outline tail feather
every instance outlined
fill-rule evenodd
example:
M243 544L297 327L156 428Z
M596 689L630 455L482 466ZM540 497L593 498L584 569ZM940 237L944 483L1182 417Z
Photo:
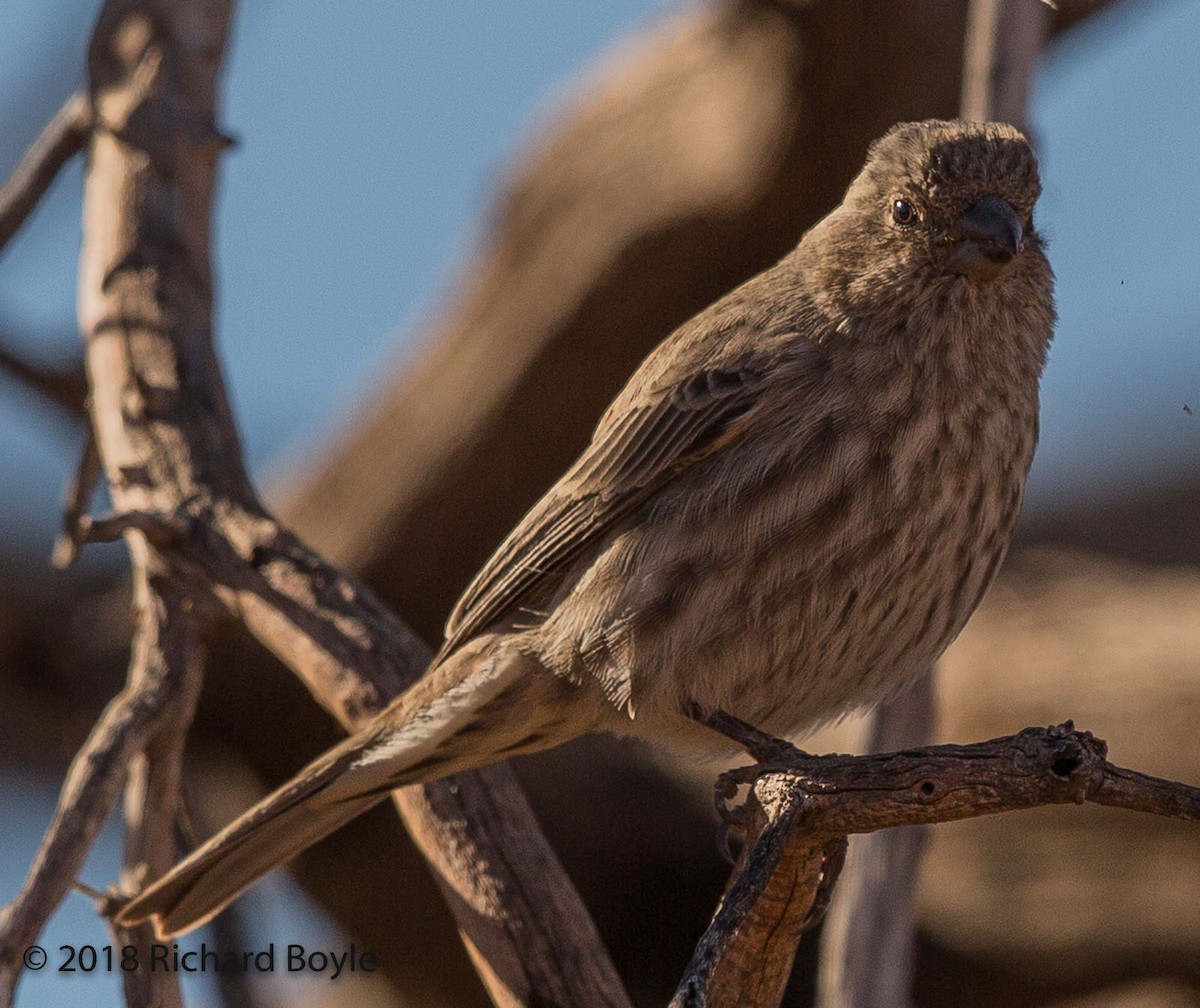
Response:
M594 708L584 705L574 719L562 715L580 689L535 666L527 656L493 647L494 639L476 638L425 675L365 728L313 762L294 778L225 828L125 905L115 916L116 923L129 926L152 918L160 938L186 932L208 921L258 878L375 805L397 787L479 767L514 754L553 746L595 727Z
M152 918L160 939L187 931L206 923L264 873L312 845L384 799L387 792L378 792L334 802L324 801L322 791L344 771L353 754L345 742L196 849L159 880L150 885L116 914L116 923L129 926Z
M128 925L152 918L157 936L162 940L198 927L210 920L267 871L305 849L379 802L385 796L378 795L356 802L348 802L314 811L304 803L279 814L269 822L260 824L251 842L223 846L209 850L201 847L158 885L152 886L124 907L116 918L118 923Z

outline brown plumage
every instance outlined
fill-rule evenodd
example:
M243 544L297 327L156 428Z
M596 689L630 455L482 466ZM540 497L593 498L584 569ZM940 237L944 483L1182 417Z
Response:
M127 924L153 917L161 935L180 933L208 919L255 879L401 786L553 745L594 729L640 734L668 743L721 742L686 716L690 709L722 709L771 732L792 734L880 697L931 665L961 629L993 577L1011 538L1036 440L1039 378L1054 323L1051 273L1031 218L1040 189L1035 158L1021 134L1006 125L931 121L898 126L877 142L840 206L806 234L795 251L679 328L649 356L603 417L587 450L506 539L454 608L442 650L425 676L362 731L322 757L132 900L117 918Z

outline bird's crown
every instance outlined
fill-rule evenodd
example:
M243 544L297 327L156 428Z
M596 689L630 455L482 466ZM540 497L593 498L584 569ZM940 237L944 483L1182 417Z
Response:
M983 195L993 195L1008 201L1027 223L1041 190L1037 160L1023 133L1007 123L927 120L896 125L871 146L863 175L883 188L893 188L900 182L923 194L930 204L952 216Z

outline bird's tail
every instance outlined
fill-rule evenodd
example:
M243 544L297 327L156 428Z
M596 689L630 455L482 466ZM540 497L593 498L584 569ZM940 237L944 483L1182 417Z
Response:
M275 793L196 850L122 908L115 918L117 923L128 926L152 918L157 936L162 939L194 929L210 920L259 877L336 830L386 797L386 792L322 807L313 797L294 797L282 790Z
M589 729L587 724L571 725L562 719L563 698L538 695L548 691L579 690L541 669L528 667L532 659L512 653L499 654L486 638L471 642L425 675L360 732L336 746L197 849L123 907L114 919L126 927L152 918L160 938L186 932L208 921L265 872L284 862L383 800L396 787L474 768L514 754L551 746Z

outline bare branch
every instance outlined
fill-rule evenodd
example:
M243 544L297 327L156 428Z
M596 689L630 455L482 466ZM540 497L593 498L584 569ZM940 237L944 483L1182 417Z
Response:
M738 823L757 833L727 891L709 929L702 938L671 1003L671 1008L690 1008L777 1005L782 997L798 944L816 904L825 867L832 853L830 846L841 847L845 841L825 842L805 836L798 842L790 842L800 826L805 795L797 789L780 787L778 781L764 781Z
M1040 0L971 0L965 40L961 114L966 119L1007 121L1025 129L1032 69L1053 28L1054 10Z
M1097 802L1200 822L1200 788L1138 774L1106 762L1106 743L1068 723L1048 728L1027 728L1016 735L965 746L944 745L871 756L815 756L783 751L774 761L724 774L725 794L731 796L750 788L746 805L723 813L734 826L759 832L730 885L725 901L700 944L673 1005L777 1005L794 951L785 955L776 945L782 935L798 942L805 915L819 895L822 865L832 845L848 835L917 824L932 824L1052 804Z
M97 517L81 516L78 520L73 538L81 544L115 542L127 533L135 530L141 533L149 543L160 549L168 548L183 537L187 530L186 522L174 516L144 511L130 511L122 513L112 514Z
M142 606L134 645L129 682L124 691L109 705L72 762L61 792L55 816L32 867L29 877L19 896L0 913L0 1005L11 1005L22 962L22 951L32 943L73 884L100 829L115 804L131 760L145 746L164 708L178 695L185 693L186 665L181 658L194 649L193 622L179 598L157 595L152 606Z
M161 659L178 669L176 688L170 692L156 720L156 729L143 751L131 762L125 790L125 846L120 890L124 894L136 892L147 873L160 874L172 865L179 854L175 831L176 813L180 805L184 745L199 696L203 669L202 650L194 632L189 639L170 641L181 649ZM122 977L128 1008L169 1008L183 1005L176 973L168 971L137 970L123 972ZM139 961L150 962L150 947L155 940L152 928L144 925L131 930L113 926L118 946L133 945L139 949ZM147 585L146 603L155 601ZM193 616L184 619L184 625L195 625Z
M43 396L73 418L80 419L85 417L86 378L83 373L82 361L67 367L51 367L31 362L4 345L0 343L0 367L29 388Z
M0 189L0 251L4 248L35 207L63 165L84 147L91 129L91 106L86 93L76 92L70 96L38 136L11 176Z
M1200 821L1200 790L1124 768L1108 765L1100 786L1089 796L1089 800L1098 804L1193 821Z
M86 431L85 442L78 464L66 491L63 508L62 528L53 546L52 563L59 570L69 568L76 560L86 540L85 515L89 502L101 475L101 466L98 449L93 431L89 423Z

